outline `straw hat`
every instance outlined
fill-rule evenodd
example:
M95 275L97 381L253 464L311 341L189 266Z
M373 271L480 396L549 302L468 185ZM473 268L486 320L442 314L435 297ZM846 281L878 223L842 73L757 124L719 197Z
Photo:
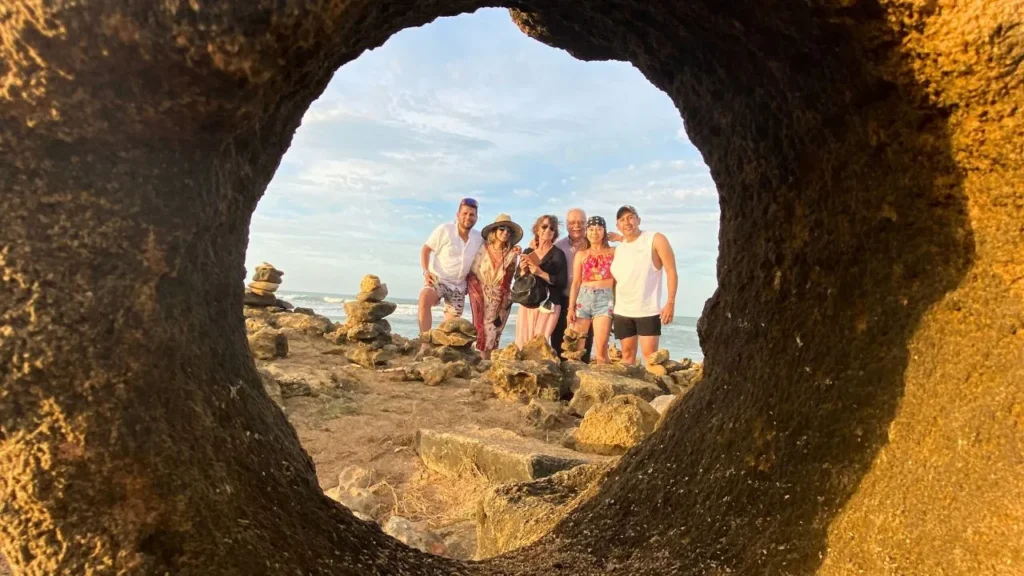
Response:
M521 226L512 221L509 215L502 213L497 216L494 222L484 227L481 232L482 237L486 240L493 231L500 226L504 226L510 229L509 246L514 246L520 242L523 236L523 230Z

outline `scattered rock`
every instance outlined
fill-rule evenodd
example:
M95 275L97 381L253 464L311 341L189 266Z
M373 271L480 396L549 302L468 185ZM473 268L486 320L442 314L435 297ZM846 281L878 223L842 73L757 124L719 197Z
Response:
M351 301L344 304L347 318L350 323L375 322L383 319L393 313L398 306L392 302L363 302Z
M445 555L450 558L465 560L470 560L475 557L477 546L477 525L475 521L465 521L437 529L435 533L443 540L447 551Z
M284 407L282 389L280 384L274 376L264 369L258 369L258 372L265 391L276 404L283 409Z
M296 307L292 312L296 314L303 314L307 315L312 316L316 314L312 308L302 307Z
M490 488L481 500L477 509L476 542L476 559L483 559L499 555L531 544L547 533L565 516L595 493L607 468L603 465L587 464L557 473L546 478L530 482L507 484Z
M589 453L613 455L622 454L652 433L658 425L660 415L645 399L631 395L621 395L591 407L586 413L579 427L572 435L572 440L576 449Z
M663 366L659 364L646 364L646 369L649 373L659 377L667 375L668 373L667 369Z
M309 382L300 378L290 377L287 377L278 379L282 398L284 399L302 396L309 396L313 395L313 390Z
M409 375L415 379L422 380L426 386L435 386L440 385L443 381L449 377L449 372L448 365L437 359L432 357L426 357L422 361L411 366L409 370Z
M313 336L317 337L322 336L333 328L333 322L327 317L314 314L313 315L299 314L292 312L286 312L274 315L274 320L278 328L288 333L306 336Z
M518 361L523 359L520 349L513 343L512 343L504 348L493 351L491 355L491 362L504 361Z
M657 397L650 402L651 407L655 409L660 415L664 416L668 409L677 398L675 395L663 395Z
M288 354L288 341L286 335L279 330L271 328L264 328L256 332L248 335L248 343L254 357L263 360L271 360L275 358L285 358Z
M355 466L348 466L340 472L337 486L325 492L327 496L342 504L354 512L371 519L382 514L394 504L394 494L387 485L379 482L374 471Z
M549 400L558 400L567 395L568 390L559 365L552 361L521 361L497 359L492 354L492 366L487 376L493 385L495 393L499 398L524 402L537 397Z
M566 423L568 419L565 406L560 403L536 398L532 398L525 410L527 420L540 429L548 430L557 428Z
M551 361L556 363L560 362L560 359L543 335L539 335L534 338L525 344L521 351L521 359L525 360L540 361Z
M364 368L375 369L377 366L385 364L390 358L390 354L386 351L372 348L361 344L357 344L349 348L346 352L346 358L350 361Z
M430 554L443 555L447 552L443 540L421 524L415 524L400 516L391 516L382 528L384 533L409 546Z
M614 397L622 395L634 395L646 400L652 400L664 393L661 388L644 380L640 380L609 372L596 370L585 370L576 373L580 384L569 405L569 411L580 416L585 416L589 409L593 406L610 400Z
M501 483L534 480L592 461L592 457L534 439L523 437L505 429L486 429L468 428L453 432L442 432L424 429L416 433L416 450L427 468L455 477L469 470L476 470L493 482Z
M610 362L621 362L623 356L621 350L618 349L614 343L609 346L608 354Z
M664 349L660 349L651 355L647 360L647 365L660 365L665 362L669 360L669 354L668 350Z

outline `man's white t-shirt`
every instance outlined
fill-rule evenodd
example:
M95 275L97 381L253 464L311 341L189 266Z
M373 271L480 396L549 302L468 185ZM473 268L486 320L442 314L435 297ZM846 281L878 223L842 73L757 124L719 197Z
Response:
M483 243L483 238L477 230L469 230L468 240L464 242L458 232L458 227L456 223L448 223L437 226L425 243L433 252L429 266L429 271L438 277L441 282L461 292L466 292L466 277L469 273L474 258Z

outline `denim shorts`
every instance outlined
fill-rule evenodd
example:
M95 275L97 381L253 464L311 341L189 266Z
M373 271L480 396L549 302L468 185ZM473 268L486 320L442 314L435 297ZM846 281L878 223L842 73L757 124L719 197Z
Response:
M593 288L584 286L579 289L576 302L576 317L582 319L591 319L601 316L611 316L613 312L613 292L612 288Z

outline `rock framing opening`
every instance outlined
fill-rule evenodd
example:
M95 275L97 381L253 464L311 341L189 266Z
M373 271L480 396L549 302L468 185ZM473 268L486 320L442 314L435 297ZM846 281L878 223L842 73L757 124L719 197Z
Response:
M307 108L337 68L401 29L493 4L469 2L316 2L46 3L28 0L6 8L0 28L0 178L5 222L0 231L0 496L0 549L23 574L156 573L191 574L1012 574L1024 564L1024 187L1024 156L1021 152L1024 47L1019 6L1011 2L773 2L504 3L523 32L583 59L628 59L676 103L719 188L722 214L717 291L705 308L699 331L706 356L704 379L654 437L626 456L598 494L535 546L484 563L465 564L408 550L324 498L294 432L263 392L245 345L240 291L249 218Z

